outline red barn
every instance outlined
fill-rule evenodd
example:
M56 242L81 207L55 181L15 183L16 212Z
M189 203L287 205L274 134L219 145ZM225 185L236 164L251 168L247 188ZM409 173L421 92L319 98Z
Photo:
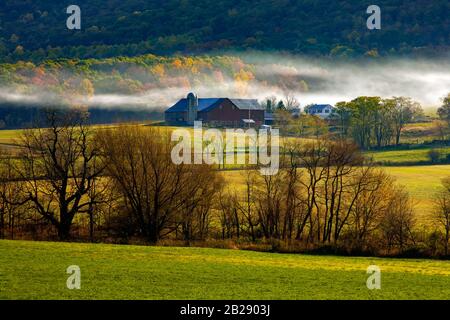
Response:
M189 93L187 97L178 101L177 103L165 111L165 120L167 124L174 125L192 125L194 121L201 121L205 124L212 126L235 127L260 126L264 124L264 108L260 105L256 99L242 99L220 98L198 98L194 93Z

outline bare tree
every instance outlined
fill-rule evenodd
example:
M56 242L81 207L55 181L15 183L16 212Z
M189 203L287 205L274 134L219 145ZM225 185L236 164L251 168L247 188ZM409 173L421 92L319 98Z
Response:
M231 193L229 190L220 190L218 200L219 213L219 219L221 227L221 233L222 239L231 239L235 234L239 236L239 231L240 225L237 206L239 201L236 197L236 195Z
M383 217L380 226L383 238L386 242L388 249L395 247L399 248L402 253L405 247L411 243L415 243L413 232L413 228L415 223L413 204L407 192L402 187L398 187L393 190Z
M95 181L103 171L104 167L97 164L100 153L93 139L93 129L87 125L87 113L78 109L73 110L45 110L45 122L36 128L25 130L18 142L21 149L18 161L12 161L14 175L23 182L22 194L25 200L30 203L37 213L56 228L60 239L65 240L69 238L71 228L75 215L87 209L91 204L91 200L87 196L92 190Z
M282 213L282 238L291 240L294 236L296 223L304 217L305 210L305 201L303 197L303 194L300 189L301 185L300 182L302 178L301 161L299 155L301 148L301 142L298 140L292 140L286 139L283 143L283 148L284 152L282 156L281 163L283 168L280 173L284 182L283 190Z
M448 249L450 237L450 178L445 178L442 182L444 189L443 191L439 193L435 201L435 215L436 221L444 230L444 254L448 256Z
M287 110L291 110L298 109L300 105L297 99L292 93L286 92L284 97L285 102L285 106Z
M370 178L372 186L363 191L357 199L351 212L349 227L352 235L352 239L359 248L366 244L370 236L374 236L378 229L382 218L387 210L390 202L394 188L392 179L387 174L380 170L374 170L371 174L373 178Z
M262 177L262 181L258 185L257 190L257 210L260 224L263 234L266 239L276 239L280 238L280 226L282 210L283 188L283 184L282 175L279 173L275 175L266 175Z
M301 188L304 193L305 213L300 221L298 221L296 235L296 239L299 240L302 238L306 225L309 224L309 234L307 238L309 241L313 241L314 237L314 225L319 223L316 218L320 216L319 194L320 184L326 175L325 161L327 148L326 143L322 140L315 140L305 144L299 148L297 152L300 159L300 164L304 169L304 178L299 181ZM316 229L320 230L320 226Z
M321 199L323 204L323 230L318 231L318 235L322 231L322 242L326 241L330 242L333 237L336 242L343 225L347 220L350 212L359 193L353 194L353 197L347 197L350 189L360 181L353 177L358 177L357 171L359 171L362 163L362 157L356 145L352 142L345 140L338 140L336 141L328 141L323 165L325 169ZM349 200L349 205L345 204L345 200ZM346 214L342 218L342 212Z
M100 225L100 216L104 211L109 209L117 200L117 195L113 191L111 180L104 178L98 177L100 178L93 179L92 186L88 192L87 197L89 204L87 208L83 208L80 212L88 214L89 224L89 238L92 243L95 239L94 235L95 229L95 225Z
M241 224L247 226L247 233L251 236L252 241L256 241L256 229L259 224L256 207L256 191L257 184L259 180L256 171L251 169L247 169L243 171L245 187L245 191L242 198L239 198L235 192L233 199L235 202L234 206L237 208L240 214L243 218L245 222Z
M174 164L170 156L172 147L170 131L151 127L146 129L135 125L118 129L104 130L99 134L98 139L102 146L108 174L111 178L114 185L122 196L122 200L139 227L139 231L150 243L155 243L161 238L175 231L183 221L183 217L189 220L191 216L190 210L194 210L201 203L203 198L211 196L211 190L216 191L213 187L218 178L216 173L211 166L205 165Z
M189 186L195 190L190 190L192 195L191 197L184 199L184 204L181 209L180 222L184 239L188 243L194 239L203 240L206 238L209 228L211 211L218 192L222 187L222 179L214 172L210 166L202 166L202 172L198 172L195 183L193 181Z
M5 238L7 233L8 233L10 239L14 239L16 226L17 226L21 217L26 209L23 204L27 203L23 197L22 188L22 182L18 181L17 177L13 174L12 169L11 162L14 161L12 154L3 149L2 155L4 156L0 163L0 239Z
M273 96L267 97L265 99L265 105L266 111L270 112L274 112L276 108L278 100L277 97L272 95Z

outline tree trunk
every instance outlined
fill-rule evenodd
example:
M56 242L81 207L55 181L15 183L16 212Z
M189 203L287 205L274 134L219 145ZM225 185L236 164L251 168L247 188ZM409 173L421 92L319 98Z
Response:
M71 223L63 222L59 224L58 229L58 236L61 241L65 241L69 239L70 237L70 231L71 225L69 224Z
M9 220L10 232L10 236L11 240L14 240L15 232L14 233L15 225L15 219L14 214L13 216L10 212L9 218L10 222Z
M4 239L5 233L4 231L5 227L5 220L4 218L5 214L4 210L1 210L0 213L0 239Z
M235 221L236 232L237 238L238 240L240 237L240 225L239 218L238 214L237 209L234 209Z
M148 233L147 237L148 241L152 244L156 244L158 242L159 238L159 230L157 230L155 223L151 223L148 229Z
M89 232L90 242L94 242L94 224L93 209L90 208L89 213Z
M448 256L448 246L450 235L450 229L448 228L446 228L445 243L444 250L445 248L445 256Z

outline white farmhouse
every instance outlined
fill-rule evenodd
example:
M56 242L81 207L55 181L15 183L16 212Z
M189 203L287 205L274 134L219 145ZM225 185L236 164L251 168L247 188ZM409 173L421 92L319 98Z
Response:
M328 104L311 104L313 105L309 105L304 108L304 112L311 115L315 115L320 117L321 118L325 119L329 117L334 111L335 108L332 105Z

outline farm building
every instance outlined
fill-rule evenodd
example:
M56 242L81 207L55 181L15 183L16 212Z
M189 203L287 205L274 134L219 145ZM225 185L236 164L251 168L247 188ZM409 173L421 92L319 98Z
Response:
M265 126L266 125L271 125L275 124L275 114L271 112L267 112L266 110L264 117Z
M329 117L334 111L335 109L336 108L329 104L314 104L307 106L304 108L304 112L311 115L315 115L320 117L321 118L325 119Z
M258 127L264 124L264 108L260 105L256 99L243 99L221 98L198 98L194 93L189 93L187 98L180 99L177 103L165 111L165 123L172 125L192 125L194 121L201 121L205 124L213 126L242 127L254 126Z

